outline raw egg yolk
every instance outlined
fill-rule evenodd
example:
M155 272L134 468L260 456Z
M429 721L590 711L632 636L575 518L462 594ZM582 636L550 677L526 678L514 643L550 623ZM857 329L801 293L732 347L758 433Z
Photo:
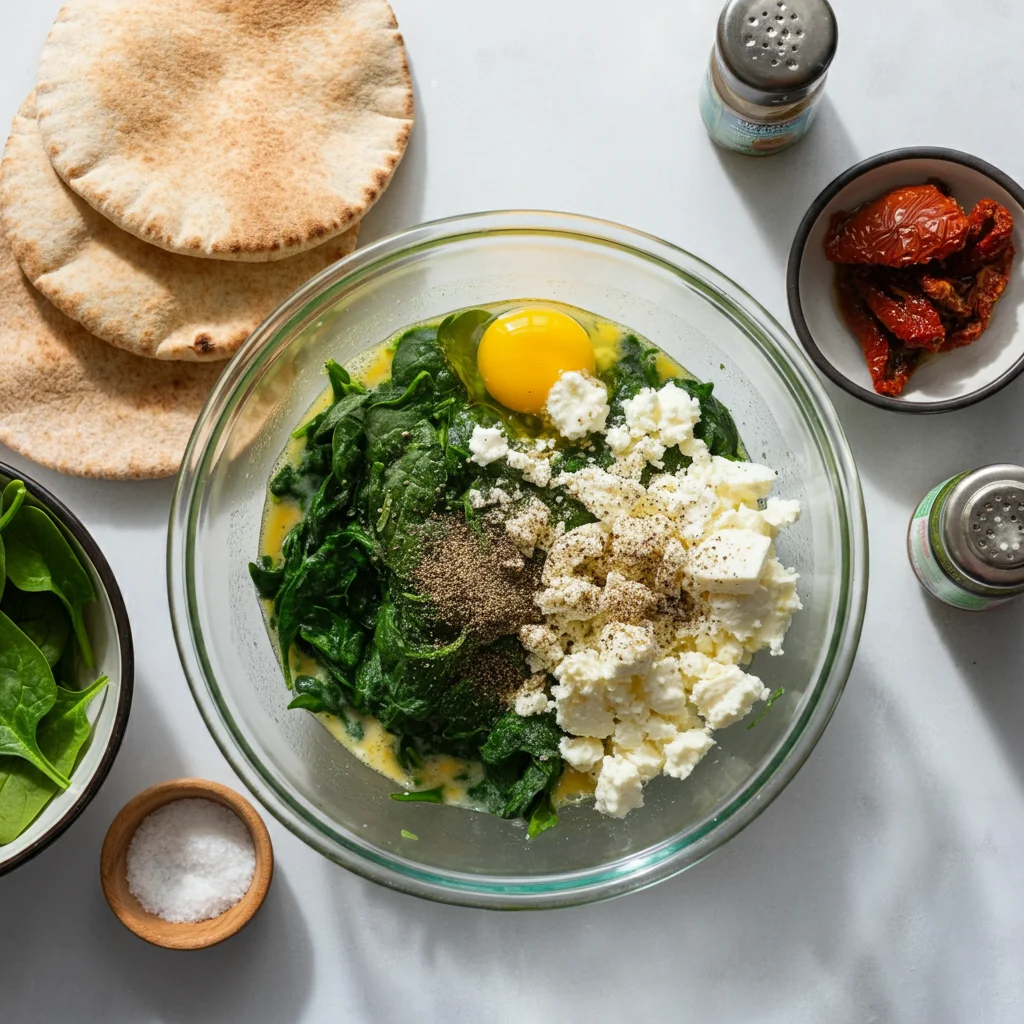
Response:
M576 320L559 310L542 306L529 306L501 314L486 328L479 344L477 358L479 372L489 394L508 409L523 413L540 414L552 387L563 372L585 370L593 374L595 370L595 356L588 334Z

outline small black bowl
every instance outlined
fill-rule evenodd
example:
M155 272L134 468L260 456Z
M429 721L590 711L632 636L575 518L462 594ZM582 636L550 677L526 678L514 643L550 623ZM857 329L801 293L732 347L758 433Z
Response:
M925 358L899 398L875 393L857 340L844 323L837 308L833 286L834 266L826 259L823 246L833 213L852 209L894 188L938 179L947 184L958 201L968 211L978 200L991 197L1008 208L1015 219L1014 240L1019 255L1024 249L1024 187L987 162L959 151L936 148L907 148L888 152L858 163L831 182L814 201L801 222L792 246L787 269L787 298L796 333L812 360L827 377L851 394L878 407L916 413L935 413L967 407L1002 389L1024 370L1024 254L1015 262L1010 283L996 307L988 330L971 346Z
M132 636L127 611L113 572L97 544L80 520L59 500L41 485L13 467L0 463L0 489L14 478L25 482L31 503L47 509L58 523L92 578L98 600L86 606L85 615L95 653L94 678L104 674L109 676L108 688L94 699L94 705L102 701L91 732L71 779L71 789L55 796L30 826L13 842L0 847L0 875L6 874L28 861L60 837L82 812L102 786L118 753L129 717L134 685L134 660Z

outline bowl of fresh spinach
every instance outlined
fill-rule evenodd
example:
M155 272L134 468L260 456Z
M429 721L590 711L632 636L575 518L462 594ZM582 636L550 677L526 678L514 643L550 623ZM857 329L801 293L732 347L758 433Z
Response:
M363 248L305 285L253 333L216 384L186 451L174 496L168 538L168 587L177 646L194 698L217 744L255 796L303 841L337 863L381 884L433 900L490 908L553 908L616 896L679 873L722 845L761 812L791 779L818 740L842 692L858 642L866 592L866 531L856 467L834 410L804 352L744 290L699 259L667 243L618 225L563 214L508 212L467 216L420 226ZM557 827L531 830L525 817L503 817L429 801L429 788L412 800L392 798L396 784L357 759L313 714L329 705L334 691L311 692L307 678L292 692L283 677L280 642L268 632L260 593L269 599L283 581L261 575L258 592L248 569L262 540L267 486L295 429L325 388L324 365L346 365L411 325L438 322L453 311L526 300L561 302L631 328L706 382L729 410L752 457L778 469L778 492L800 500L803 515L785 536L781 558L798 571L804 611L792 622L782 659L758 655L752 668L770 690L786 694L754 728L729 729L683 786L655 778L644 791L644 806L617 820L582 806L562 806ZM335 440L313 446L326 474L335 471L339 420L364 399L358 394L337 400L316 431ZM401 517L392 513L422 490L412 481L395 486L401 500L380 502L375 528L401 546ZM532 775L543 774L547 751L531 741L487 754L496 764L533 757ZM397 379L391 364L388 386L444 377L444 367L405 366ZM339 664L348 656L347 636L316 634ZM317 561L326 589L349 586L345 574ZM408 441L423 424L408 423L394 427ZM388 450L379 459L383 473L399 465ZM358 541L354 527L335 540ZM427 498L444 482L431 476ZM403 704L407 720L421 711Z
M15 869L56 840L78 817L102 785L118 752L129 714L133 683L133 647L127 613L113 573L94 539L74 514L46 489L13 468L0 463L0 875Z

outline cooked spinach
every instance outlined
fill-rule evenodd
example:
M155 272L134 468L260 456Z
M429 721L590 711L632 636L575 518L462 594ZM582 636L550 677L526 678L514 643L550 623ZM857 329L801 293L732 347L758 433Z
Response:
M440 804L444 802L442 787L437 787L433 789L410 792L394 793L390 794L391 799L400 802L414 802L435 803Z
M410 578L439 516L463 514L467 490L482 474L479 467L467 466L473 426L496 422L498 413L485 393L471 394L455 355L490 314L476 310L442 326L448 349L435 328L417 328L400 337L394 352L391 379L367 393L336 363L327 366L334 402L293 432L303 445L300 458L281 467L270 483L271 500L299 500L304 518L286 537L279 563L265 556L248 567L259 596L271 602L281 660L294 695L289 707L338 715L351 730L362 728L345 713L349 709L372 716L398 737L398 758L412 772L427 755L440 752L484 762L486 776L484 802L506 817L528 817L560 773L557 725L546 723L540 744L536 722L510 744L509 735L519 717L507 714L507 702L482 700L466 674L472 657L484 648L470 633L450 633L433 619L429 602L415 590ZM569 526L591 519L580 504L568 501L551 509ZM320 671L290 678L295 654L314 660ZM440 792L412 793L408 799L441 802ZM494 656L511 657L509 646L488 645ZM522 488L549 497L524 483Z
M71 776L79 754L91 731L87 708L92 699L107 686L107 677L102 677L85 690L75 691L58 687L56 699L51 709L39 723L37 734L38 746L42 753L61 774ZM12 842L32 823L59 788L48 776L21 757L2 757L0 761L0 846Z

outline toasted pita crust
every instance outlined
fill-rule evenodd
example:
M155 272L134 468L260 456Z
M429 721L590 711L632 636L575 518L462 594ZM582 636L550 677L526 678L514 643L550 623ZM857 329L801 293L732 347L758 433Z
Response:
M0 231L0 441L40 464L71 475L120 479L172 476L177 470L192 429L207 396L223 366L160 362L135 356L90 336L79 324L63 316L38 294L20 271L5 235Z
M387 0L71 0L60 13L43 50L37 88L37 115L49 158L65 183L116 225L153 244L181 254L247 261L275 260L319 245L354 225L383 192L405 150L412 124L413 95L404 46Z
M139 355L167 359L211 361L228 358L267 315L303 283L354 249L359 225L316 248L281 261L259 264L196 259L164 251L120 230L71 191L54 172L46 156L30 96L15 119L0 168L0 211L15 257L35 287L63 313L82 323L95 336Z

